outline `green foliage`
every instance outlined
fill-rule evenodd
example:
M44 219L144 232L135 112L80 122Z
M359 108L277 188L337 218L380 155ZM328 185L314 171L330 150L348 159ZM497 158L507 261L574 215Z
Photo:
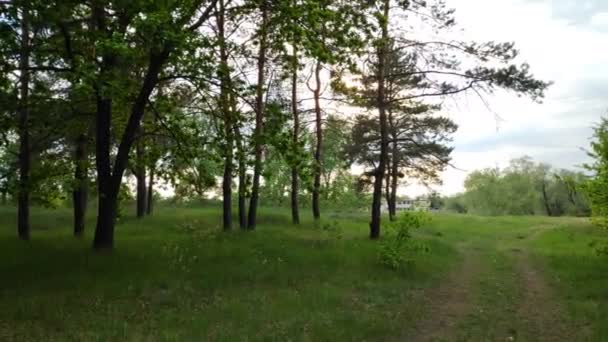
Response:
M458 212L468 211L470 213L485 215L539 215L560 216L564 215L577 216L588 216L589 210L586 198L580 190L586 178L584 174L567 170L554 170L548 164L536 163L528 157L511 160L509 167L502 169L497 168L474 171L465 180L465 193L457 199L451 200L452 209Z
M394 270L403 270L411 267L420 253L428 252L429 248L426 244L419 242L413 240L412 232L430 223L431 219L429 215L425 212L405 211L398 215L396 221L390 222L387 226L385 236L379 247L379 260L381 264Z
M598 226L602 228L608 228L608 119L603 118L601 122L595 129L594 140L591 145L590 156L595 159L594 163L590 165L586 165L587 169L594 173L592 177L585 185L584 188L591 204L592 216L592 221Z
M463 194L458 194L446 198L445 201L445 207L444 205L445 210L456 213L463 214L468 212Z

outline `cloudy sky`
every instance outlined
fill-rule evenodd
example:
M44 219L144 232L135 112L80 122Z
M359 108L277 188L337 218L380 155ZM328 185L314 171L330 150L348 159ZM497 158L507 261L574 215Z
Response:
M529 63L533 72L538 78L555 82L548 92L543 104L537 104L527 99L504 93L499 93L487 98L489 109L474 95L464 96L446 103L446 112L461 126L455 137L453 163L461 170L451 169L444 173L444 185L436 188L446 194L452 194L463 190L462 183L468 172L482 168L506 165L511 159L526 155L561 168L574 168L588 160L582 148L588 147L593 124L598 122L602 115L608 113L608 0L452 0L449 4L457 9L456 16L466 38L478 41L514 41L521 53L521 60ZM420 191L414 187L409 189L408 193Z

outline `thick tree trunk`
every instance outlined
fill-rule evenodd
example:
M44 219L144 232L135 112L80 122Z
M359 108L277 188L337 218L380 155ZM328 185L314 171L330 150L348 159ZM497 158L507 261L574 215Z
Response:
M151 167L149 173L149 177L147 193L147 198L146 215L151 216L153 212L154 191L155 171L154 167Z
M378 239L380 236L381 212L381 202L382 196L383 180L386 170L386 164L388 156L388 129L386 109L385 78L385 71L386 57L389 37L388 32L388 26L389 10L390 0L385 0L383 7L383 19L379 19L380 25L382 29L382 36L377 49L378 64L377 81L377 105L379 114L381 146L380 158L375 174L372 208L371 209L370 234L370 239Z
M98 96L97 103L96 126L96 161L98 192L98 207L97 220L94 241L94 248L99 249L108 249L113 247L113 237L117 203L116 203L118 192L113 190L112 182L111 163L110 156L111 142L110 132L111 126L112 100Z
M315 68L315 82L316 84L313 95L314 99L314 103L316 131L316 142L314 154L313 177L312 206L314 220L320 220L320 201L321 179L322 166L321 163L321 157L323 141L322 118L322 111L320 101L321 92L322 86L320 74L322 69L322 65L320 61L317 61Z
M113 169L110 158L110 152L111 142L110 137L112 109L112 100L98 95L96 121L96 162L98 178L99 198L98 216L93 247L100 250L113 248L114 227L116 218L118 194L131 149L136 137L148 100L158 81L158 76L170 53L170 49L166 48L158 54L151 54L149 64L143 84L135 101L132 106L126 127L121 138ZM104 69L109 70L114 61L104 58Z
M143 137L144 135L143 128L141 127L139 128L140 133L136 143L136 164L135 168L136 184L136 218L142 218L145 216L147 204L147 194L146 177L145 154L144 141Z
M93 246L98 250L108 250L113 248L114 236L114 229L116 220L118 200L117 199L117 191L112 191L108 188L104 189L104 194L98 198L98 210L97 223ZM99 186L99 191L101 191L102 186Z
M248 217L248 229L252 230L256 228L257 212L259 197L260 179L262 171L263 147L264 149L263 138L263 117L265 108L264 101L264 89L266 64L268 11L266 7L266 3L263 1L261 6L262 18L259 47L258 62L258 74L256 95L255 126L254 138L255 156L253 182Z
M294 152L299 153L299 145L300 123L297 100L298 101L297 95L298 73L298 55L296 46L294 41L294 47L292 73L292 114L294 123L293 124L293 134L292 141ZM299 163L299 157L296 157L292 166L291 185L291 198L292 220L294 224L300 224L299 207Z
M85 226L85 220L88 197L88 167L86 147L87 143L87 134L81 134L76 138L74 160L75 167L74 178L73 201L74 227L74 234L76 237L80 237L84 234Z
M30 179L31 155L29 129L29 84L30 78L29 71L30 47L29 34L30 30L29 25L29 10L25 4L22 8L21 33L21 45L19 69L20 69L20 92L19 115L18 125L19 129L19 177L18 200L18 235L21 240L28 240L30 237L30 211Z
M226 47L225 26L225 15L224 0L219 0L218 3L217 21L219 41L220 57L220 105L224 121L224 130L226 142L224 161L223 188L223 227L224 231L228 231L232 229L232 185L233 163L233 153L234 143L232 117L229 93L230 89L230 72L228 62L228 55Z

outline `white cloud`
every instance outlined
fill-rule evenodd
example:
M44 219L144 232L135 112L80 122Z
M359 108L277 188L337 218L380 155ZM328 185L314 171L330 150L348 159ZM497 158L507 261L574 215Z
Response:
M601 12L592 16L590 23L592 27L601 30L608 30L608 12Z
M526 155L561 168L574 168L588 159L581 147L588 147L592 127L608 107L608 43L608 30L601 31L600 27L608 27L608 12L599 12L588 16L587 21L590 25L574 25L575 18L566 18L568 2L573 5L574 1L544 0L486 0L482 1L460 0L451 3L456 9L457 20L465 30L460 34L462 38L479 41L514 41L521 52L521 60L529 63L534 74L541 79L555 81L542 105L514 95L501 92L487 98L490 110L475 95L469 94L446 102L446 111L460 126L459 132L455 135L453 161L456 166L467 171L450 169L445 172L443 178L444 184L440 189L444 194L463 191L463 182L470 170L498 166L505 166L511 159ZM598 8L598 1L587 1L585 13L577 13L579 22L591 11ZM409 187L410 192L420 192L414 187Z

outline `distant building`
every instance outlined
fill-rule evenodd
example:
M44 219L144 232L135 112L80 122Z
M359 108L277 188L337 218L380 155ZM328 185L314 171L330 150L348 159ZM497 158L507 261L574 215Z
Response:
M431 207L431 201L427 198L420 198L416 199L398 199L395 206L397 211L429 211ZM383 201L382 206L382 211L388 212L388 206L386 202L387 201Z

